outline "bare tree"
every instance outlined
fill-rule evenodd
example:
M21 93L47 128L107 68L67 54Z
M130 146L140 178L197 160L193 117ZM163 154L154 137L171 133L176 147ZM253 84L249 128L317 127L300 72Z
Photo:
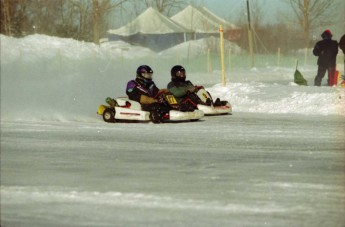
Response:
M296 17L297 22L303 30L304 40L304 44L305 48L309 48L310 38L310 32L317 27L330 25L333 21L332 11L335 6L335 0L284 0L291 6Z
M99 44L99 40L104 31L104 27L106 24L106 19L111 10L112 10L118 7L121 7L123 3L127 2L129 0L116 0L118 1L110 0L93 0L93 42L97 44Z
M133 5L141 6L146 9L147 8L152 7L156 9L161 13L167 16L171 16L171 15L179 10L188 4L188 2L184 0L137 0L133 2L135 4ZM141 9L137 9L137 12L141 12L143 10Z
M250 28L254 30L255 35L258 40L261 36L264 35L262 31L264 30L264 22L263 24L264 19L263 6L261 2L257 0L250 0L252 1L248 1L249 6L250 20L250 24L251 22ZM247 12L245 13L239 14L237 25L241 27L243 37L248 37L249 35L249 22L247 5L243 5L242 12ZM241 46L245 48L245 49L249 49L249 39L244 38L239 41ZM266 47L256 45L256 51L259 52Z
M28 27L32 27L28 22L27 18L28 16L26 13L28 7L31 2L32 1L26 0L28 1L20 0L1 0L1 18L0 22L1 32L2 34L19 36L23 34L23 31L28 29Z
M100 20L101 12L99 2L98 0L93 0L93 35L93 40L95 44L99 44L100 30L99 31Z
M90 1L69 0L65 5L66 9L61 11L61 22L62 26L61 27L64 31L59 32L60 34L63 33L79 40L81 39L89 41L93 39L92 34L90 31L90 24L92 24L92 10L93 6ZM69 32L73 33L68 35Z
M260 5L258 0L254 0L250 1L251 16L252 20L252 25L254 29L259 29L263 24L264 16L263 7L264 7L261 2Z
M2 0L1 3L1 30L3 30L5 34L10 35L11 35L11 24L10 7L9 0Z
M71 37L79 40L92 41L99 44L99 39L105 34L108 28L108 16L111 11L120 7L122 3L126 2L131 0L45 0L1 0L1 14L0 21L2 34L11 35L19 37L35 33L39 33L62 37Z

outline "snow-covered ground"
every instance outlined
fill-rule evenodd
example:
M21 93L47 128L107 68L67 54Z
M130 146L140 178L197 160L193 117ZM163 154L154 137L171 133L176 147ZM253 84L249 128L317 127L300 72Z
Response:
M221 84L221 72L215 64L211 73L206 71L207 62L203 62L201 41L188 44L191 59L183 61L184 45L157 54L145 48L134 47L120 42L98 46L69 39L63 39L41 35L35 35L20 39L1 36L1 226L343 226L345 222L345 88L329 87L298 86L293 83L294 59L288 56L279 68L271 61L248 70L241 57L233 56L234 63L227 75L226 87ZM137 65L148 64L154 69L154 78L158 86L164 88L169 81L170 68L178 62L187 67L187 77L196 84L205 85L212 95L228 101L233 105L233 115L206 117L197 122L160 124L144 123L128 123L106 124L96 113L98 105L103 103L106 96L124 96L126 82L134 77ZM299 68L311 86L316 72L316 65L303 65Z

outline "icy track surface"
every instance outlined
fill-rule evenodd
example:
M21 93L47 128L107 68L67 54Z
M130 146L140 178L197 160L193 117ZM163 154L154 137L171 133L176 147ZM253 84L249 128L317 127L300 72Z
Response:
M312 117L307 119L299 116L274 115L269 118L264 114L249 114L244 113L231 116L211 117L199 122L157 125L153 124L117 124L89 123L7 122L2 124L1 165L1 226L273 226L341 226L345 223L344 212L345 203L344 190L344 139L338 136L345 133L338 126L344 121L339 117Z
M206 117L197 122L160 124L146 123L126 123L106 124L96 113L98 105L108 96L114 97L123 95L126 82L133 78L136 67L140 64L148 64L155 70L154 77L159 87L164 88L169 80L169 69L177 62L173 52L182 53L180 49L170 49L171 59L165 60L145 48L133 47L123 43L115 43L110 47L39 35L19 39L1 36L1 226L27 227L66 226L215 226L307 226L345 226L345 89L336 87L300 87L293 83L294 66L288 68L263 66L249 70L244 67L235 68L228 74L226 87L220 84L221 73L218 69L210 73L188 69L201 67L193 65L187 67L187 77L196 84L205 86L212 96L227 100L233 105L233 115ZM306 65L300 69L310 85L317 70L315 66Z

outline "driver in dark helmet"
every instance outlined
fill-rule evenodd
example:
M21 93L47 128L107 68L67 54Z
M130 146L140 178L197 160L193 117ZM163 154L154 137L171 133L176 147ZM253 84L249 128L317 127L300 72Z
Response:
M172 67L171 72L171 80L168 84L167 87L169 91L173 94L183 108L197 109L197 105L199 101L198 96L194 93L197 91L197 87L192 84L188 79L186 82L186 70L180 65L176 65Z
M148 65L142 65L137 68L136 72L136 76L135 80L132 80L127 83L126 93L130 99L139 102L142 106L143 110L151 111L153 109L160 109L164 112L168 112L169 110L167 106L163 103L161 101L157 96L159 93L163 93L168 91L165 89L160 89L157 87L152 79L153 71Z
M186 71L184 67L180 65L176 65L172 67L171 72L171 80L168 84L167 87L169 91L170 92L171 92L180 103L182 105L187 103L192 104L196 109L198 104L200 103L211 106L212 102L213 101L208 98L205 103L202 103L202 102L199 98L196 93L200 88L204 88L201 86L195 86L191 81L187 80L186 79ZM223 102L219 100L219 98L218 97L215 103L213 103L214 106L218 106L223 105Z

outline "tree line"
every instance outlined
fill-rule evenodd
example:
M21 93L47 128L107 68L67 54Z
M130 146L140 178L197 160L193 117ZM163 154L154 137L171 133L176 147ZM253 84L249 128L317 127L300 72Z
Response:
M111 0L86 0L84 1L72 0L1 0L1 33L11 36L18 37L22 37L31 34L37 33L61 37L73 38L79 40L90 41L98 43L100 38L107 31L107 16L111 10L122 7L120 6L128 0L113 1Z
M36 33L44 34L53 36L73 38L79 40L99 43L99 39L106 36L106 33L109 28L109 16L114 13L120 16L127 13L128 9L134 10L138 14L144 9L151 6L159 10L160 13L168 14L186 5L186 2L182 0L1 0L1 16L0 20L1 26L1 34L17 37L21 37Z
M60 37L69 38L90 42L99 43L100 38L107 36L107 32L115 21L110 20L121 20L131 14L133 18L138 15L146 8L153 7L166 16L170 16L192 3L196 5L201 3L195 0L188 1L180 0L0 0L1 4L0 33L8 36L21 37L28 35L37 33ZM292 19L281 14L280 23L268 24L262 24L262 18L265 11L260 6L258 0L250 0L252 13L257 44L255 52L270 52L275 51L279 47L285 52L291 49L298 49L310 46L312 41L309 33L318 26L325 26L332 23L332 17L329 16L336 5L336 0L284 0L291 9L294 15ZM238 24L242 29L242 38L236 42L243 48L247 50L248 44L248 40L246 39L247 23L243 18L238 20Z

